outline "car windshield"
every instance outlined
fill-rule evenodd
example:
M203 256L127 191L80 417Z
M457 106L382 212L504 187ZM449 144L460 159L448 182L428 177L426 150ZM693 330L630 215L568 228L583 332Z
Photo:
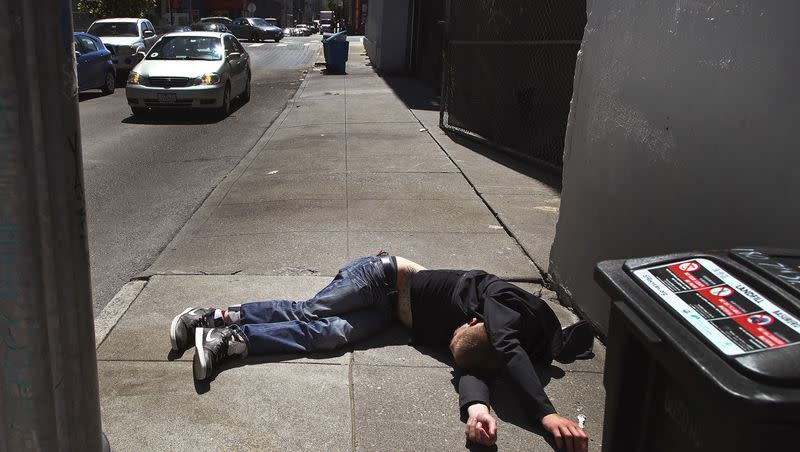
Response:
M139 37L138 30L136 23L130 22L103 22L93 24L87 31L87 33L97 36L106 37L112 36L127 37Z
M256 19L250 19L251 24L254 26L259 27L263 27L270 26L270 25L266 20L262 19L254 18Z
M147 56L147 60L221 60L223 52L222 44L220 39L215 37L191 36L173 36L164 38L154 45Z

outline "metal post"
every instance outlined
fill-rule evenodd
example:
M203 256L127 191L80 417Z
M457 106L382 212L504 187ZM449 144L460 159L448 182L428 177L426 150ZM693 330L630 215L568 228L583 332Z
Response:
M74 49L72 43L71 0L10 0L0 3L0 60L13 63L0 66L0 153L0 450L99 451L103 449L89 271Z

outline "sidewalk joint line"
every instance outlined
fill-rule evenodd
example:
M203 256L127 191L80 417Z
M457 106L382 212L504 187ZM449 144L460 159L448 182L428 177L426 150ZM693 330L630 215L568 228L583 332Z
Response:
M451 162L460 172L464 179L472 188L475 193L501 226L506 233L515 243L519 249L529 260L539 273L544 287L552 290L552 285L549 276L546 271L538 265L533 257L523 246L518 237L513 233L505 222L501 219L499 214L486 199L472 180L467 175L461 167L432 133L428 127L419 119L412 109L408 109L417 120L420 125L427 129L426 132L434 141Z
M346 230L345 234L346 240L346 249L349 254L350 251L350 223L349 194L349 178L348 127L347 115L348 113L348 77L345 73L344 82L344 135L345 177L345 194ZM356 422L356 417L353 374L355 358L355 352L351 349L349 353L348 378L350 405L351 427L351 448L353 452L357 451Z
M349 143L348 136L348 123L347 119L348 109L348 76L345 74L344 83L344 119L344 145L345 167L344 179L345 185L345 192L346 232L345 230L346 249L349 254L350 251L350 222L349 193L349 158L348 147ZM353 439L353 446L355 451L355 436Z
M354 368L355 354L351 349L348 369L348 384L350 403L351 429L351 445L353 452L355 452L357 448L356 425L356 412L355 408L354 385L353 372Z

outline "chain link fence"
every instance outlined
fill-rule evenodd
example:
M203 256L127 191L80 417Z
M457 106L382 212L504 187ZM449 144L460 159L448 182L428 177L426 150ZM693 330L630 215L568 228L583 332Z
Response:
M563 144L572 93L575 64L586 21L586 0L450 0L448 7L449 12L442 99L441 126L447 130L461 133L536 161L559 171L562 165Z

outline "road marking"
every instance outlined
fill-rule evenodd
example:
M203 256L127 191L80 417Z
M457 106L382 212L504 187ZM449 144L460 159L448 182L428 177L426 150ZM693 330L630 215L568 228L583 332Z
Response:
M284 47L288 46L288 44L277 44L276 47Z
M310 43L305 43L304 46L308 46L312 44Z
M262 43L258 44L251 44L247 47L259 47L265 45Z

